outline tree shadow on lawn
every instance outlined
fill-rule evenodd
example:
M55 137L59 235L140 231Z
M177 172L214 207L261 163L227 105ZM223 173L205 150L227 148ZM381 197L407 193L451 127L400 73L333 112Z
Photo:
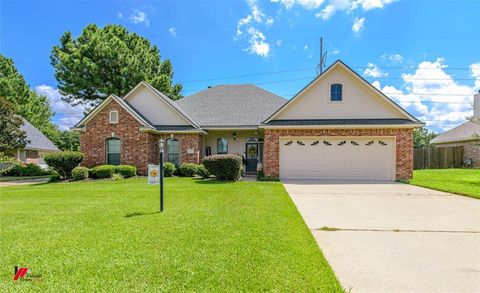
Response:
M129 213L124 216L127 218L141 216L150 215L159 214L160 212L158 211L154 211L156 212L135 212Z
M241 181L230 181L218 180L214 178L204 179L200 178L196 178L192 180L195 181L193 182L200 184L233 184L237 182L243 182Z

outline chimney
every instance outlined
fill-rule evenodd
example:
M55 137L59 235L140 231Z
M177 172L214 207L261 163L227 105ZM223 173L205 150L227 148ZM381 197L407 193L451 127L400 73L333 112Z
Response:
M474 117L480 117L480 89L478 93L474 95Z

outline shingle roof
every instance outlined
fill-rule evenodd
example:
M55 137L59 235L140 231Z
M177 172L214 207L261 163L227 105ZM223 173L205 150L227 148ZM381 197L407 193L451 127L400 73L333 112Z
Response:
M272 120L265 125L402 125L417 124L417 122L406 119L300 119L296 120Z
M449 142L462 141L480 139L477 135L480 135L480 125L469 121L460 125L441 134L432 140L431 143L444 143Z
M26 119L22 118L24 123L21 127L21 130L25 131L27 135L27 139L30 141L25 147L25 149L32 149L52 151L58 151L59 149L40 131L30 123Z
M219 85L183 98L174 102L190 115L201 127L250 126L257 126L271 115L280 107L288 101L274 94L252 85L243 84L241 85Z

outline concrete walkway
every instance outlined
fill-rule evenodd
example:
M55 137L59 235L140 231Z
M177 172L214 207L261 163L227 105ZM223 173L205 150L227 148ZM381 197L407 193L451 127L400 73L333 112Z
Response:
M329 181L285 181L284 185L312 232L323 252L345 289L355 292L480 292L480 201L473 199L400 183Z
M20 180L10 181L0 182L0 187L14 186L25 185L30 185L34 184L45 183L49 181L49 178L38 178L34 179Z

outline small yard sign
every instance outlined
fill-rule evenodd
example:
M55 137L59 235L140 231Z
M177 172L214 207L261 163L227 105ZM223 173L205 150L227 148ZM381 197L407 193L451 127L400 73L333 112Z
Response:
M148 164L148 184L150 185L154 185L159 184L160 180L160 170L159 165Z

